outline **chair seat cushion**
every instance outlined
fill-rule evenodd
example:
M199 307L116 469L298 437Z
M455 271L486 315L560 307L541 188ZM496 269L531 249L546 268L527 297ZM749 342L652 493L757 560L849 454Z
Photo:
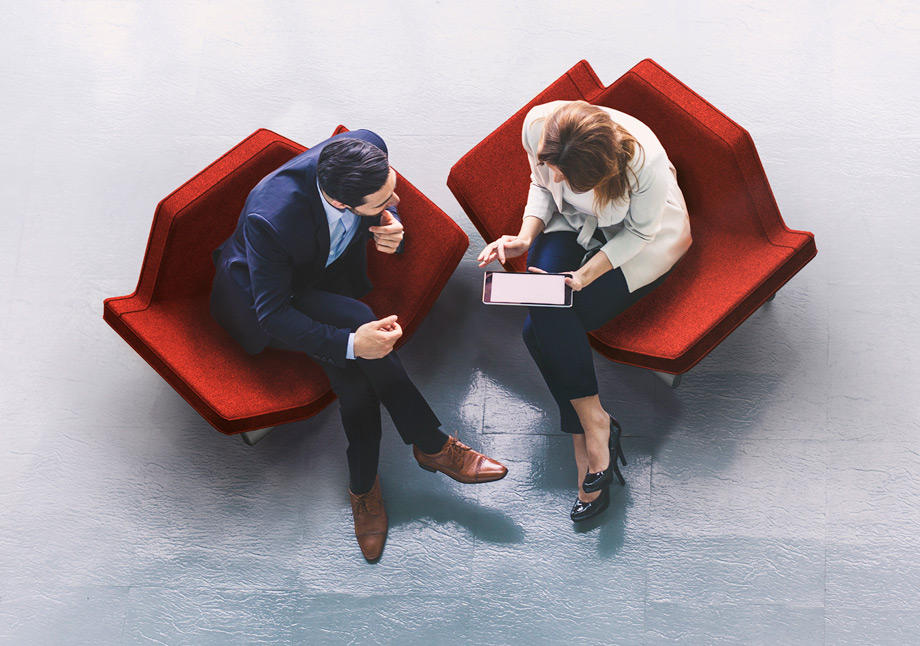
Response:
M723 239L717 248L693 245L662 285L650 294L592 334L592 345L604 355L622 362L654 369L672 370L694 363L692 349L721 324L732 322L739 304L750 298L758 286L767 287L768 278L784 266L795 253L795 249L783 246L763 245L754 239L738 237L730 240ZM765 291L757 306L770 295Z
M322 369L305 354L269 349L255 356L248 355L210 316L207 294L176 300L157 302L142 310L124 314L120 319L137 344L131 343L147 360L167 369L160 374L173 376L168 381L210 422L225 432L264 427L310 417L334 400L328 380Z

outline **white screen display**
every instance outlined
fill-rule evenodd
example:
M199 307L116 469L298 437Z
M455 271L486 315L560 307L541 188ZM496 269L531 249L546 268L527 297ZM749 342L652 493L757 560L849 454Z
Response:
M557 305L565 305L565 276L557 275L502 273L492 273L491 278L491 303L509 303Z

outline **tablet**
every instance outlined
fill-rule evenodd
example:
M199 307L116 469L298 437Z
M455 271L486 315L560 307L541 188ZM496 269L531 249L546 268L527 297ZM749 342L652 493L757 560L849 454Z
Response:
M565 282L565 278L572 274L548 274L525 272L521 273L487 271L484 276L483 299L484 304L559 307L572 307L573 290Z

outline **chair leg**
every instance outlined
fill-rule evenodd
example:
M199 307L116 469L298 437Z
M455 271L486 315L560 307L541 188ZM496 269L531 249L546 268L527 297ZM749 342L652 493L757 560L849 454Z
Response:
M251 431L240 433L245 444L249 446L253 446L267 436L275 427L269 427L267 428L259 429Z
M667 373L655 371L650 371L655 375L671 388L675 389L681 384L682 375L678 375Z

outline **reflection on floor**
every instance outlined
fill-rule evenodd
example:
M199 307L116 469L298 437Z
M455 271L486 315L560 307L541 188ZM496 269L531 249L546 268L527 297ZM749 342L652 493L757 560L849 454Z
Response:
M133 2L43 0L18 6L4 23L0 176L0 410L0 645L104 644L892 644L920 644L920 407L920 289L915 204L920 203L917 98L918 13L906 0L846 8L703 3L579 4L569 12L529 11L514 3L301 3ZM471 487L419 469L386 417L381 476L392 528L382 561L368 566L356 546L346 488L344 441L335 404L310 420L280 428L253 448L213 430L101 321L102 299L133 290L155 203L236 142L263 125L308 145L326 137L338 123L380 131L390 145L392 163L471 234L471 250L401 357L448 429L510 466L507 479ZM647 372L596 359L603 404L624 423L627 486L614 488L610 509L585 527L574 527L567 516L576 492L571 440L557 431L557 415L520 338L523 311L480 304L481 272L473 259L483 243L443 184L452 163L540 89L581 58L588 58L606 84L648 54L751 131L787 222L816 233L819 256L671 390Z

